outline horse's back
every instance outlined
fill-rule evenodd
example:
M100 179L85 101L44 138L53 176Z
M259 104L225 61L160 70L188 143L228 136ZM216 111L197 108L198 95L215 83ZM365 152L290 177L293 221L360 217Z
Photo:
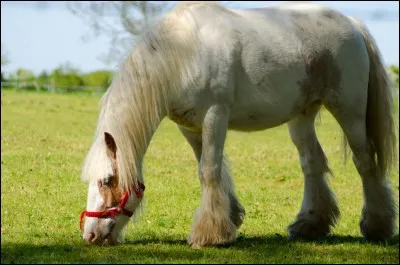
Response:
M231 107L229 126L233 129L249 131L270 128L286 122L305 109L314 101L321 100L327 88L337 87L341 69L349 69L347 59L352 57L351 67L361 64L365 67L366 54L362 37L348 18L337 11L314 5L292 5L258 9L232 10L205 4L203 5L191 5L192 11L198 22L199 34L202 41L202 61L208 68L207 79L217 83L212 87L207 87L204 91L211 93L208 100L225 100ZM196 98L208 98L204 94L200 97L198 90ZM185 106L191 109L197 106Z
M274 37L282 41L286 48L293 47L306 44L307 41L321 48L334 48L336 43L353 37L355 27L349 18L337 11L332 9L313 4L308 4L302 3L300 4L290 4L274 7L237 10L233 11L241 16L243 21L239 24L245 25L243 29L249 31L254 31L259 34L259 38L269 42L273 40L266 38Z

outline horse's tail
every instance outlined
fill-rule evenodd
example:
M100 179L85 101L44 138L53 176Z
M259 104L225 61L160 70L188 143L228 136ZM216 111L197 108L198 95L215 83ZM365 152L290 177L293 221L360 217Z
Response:
M369 57L370 64L368 90L368 96L366 118L366 127L368 140L370 141L380 173L382 177L388 176L396 159L397 153L395 128L393 114L393 99L391 86L386 68L383 64L382 56L373 37L367 28L361 21L351 18L359 28L365 43Z

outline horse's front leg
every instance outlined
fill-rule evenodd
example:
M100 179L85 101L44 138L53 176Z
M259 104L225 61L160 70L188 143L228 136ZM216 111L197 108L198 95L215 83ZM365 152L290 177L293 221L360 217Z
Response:
M301 165L304 176L304 189L303 202L299 213L295 221L288 228L290 239L302 238L309 239L327 235L335 224L340 215L339 209L334 195L330 188L326 179L326 174L330 172L327 160L318 140L314 126L315 117L321 106L318 105L308 108L305 114L300 114L288 123L289 130L291 138L299 153Z
M188 243L194 248L199 248L204 246L224 244L232 242L236 239L236 227L230 217L230 202L229 193L225 187L224 189L221 174L223 159L223 152L227 129L229 114L227 106L221 105L213 105L207 112L204 119L202 131L202 150L199 173L202 190L202 199L201 204L197 211L194 222L191 234L188 239Z

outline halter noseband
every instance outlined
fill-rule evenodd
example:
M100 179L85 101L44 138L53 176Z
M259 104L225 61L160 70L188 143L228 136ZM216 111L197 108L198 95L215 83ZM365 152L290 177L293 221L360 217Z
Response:
M80 230L82 230L82 226L83 222L85 216L89 217L104 218L108 218L113 217L119 214L123 214L129 217L133 216L133 212L130 211L125 209L124 208L129 198L130 193L129 191L125 193L118 206L110 208L106 210L102 211L90 212L85 210L81 212L80 217ZM143 197L143 193L145 189L144 183L138 182L138 187L134 186L133 187L132 189L135 193L137 198L139 199Z

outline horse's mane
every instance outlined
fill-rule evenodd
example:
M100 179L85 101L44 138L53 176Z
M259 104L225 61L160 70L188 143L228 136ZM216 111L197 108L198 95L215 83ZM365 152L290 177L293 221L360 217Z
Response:
M105 170L109 169L109 159L107 158L104 137L104 132L108 132L113 136L117 146L117 164L119 172L119 185L128 190L135 182L143 180L141 163L153 133L161 121L168 113L168 102L175 96L175 92L181 87L181 82L191 82L191 67L198 40L195 33L196 25L194 18L188 8L195 3L182 3L145 31L136 42L136 46L121 65L118 73L114 76L111 84L101 101L101 109L94 141L85 160L82 171L82 179L92 181L105 177Z

